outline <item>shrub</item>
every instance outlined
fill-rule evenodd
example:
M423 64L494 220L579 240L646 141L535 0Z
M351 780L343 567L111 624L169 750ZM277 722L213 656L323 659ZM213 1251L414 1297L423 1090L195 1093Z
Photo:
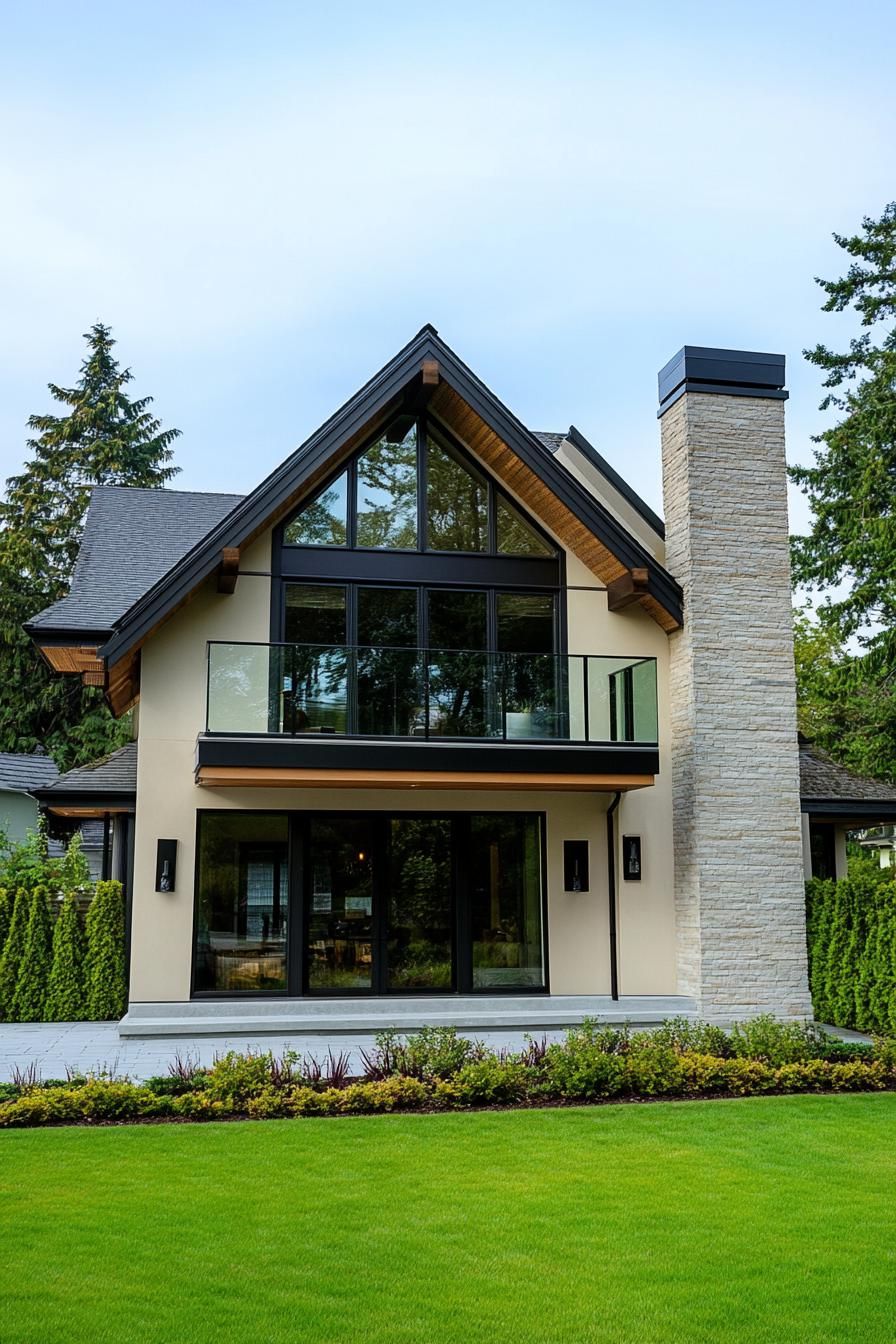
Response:
M51 963L52 930L45 886L36 886L31 894L30 907L17 980L12 1002L12 1019L23 1022L43 1021L44 1017Z
M664 1044L650 1043L629 1052L625 1060L622 1088L625 1092L645 1096L678 1095L683 1091L684 1074L681 1065L681 1053Z
M126 1007L125 952L125 923L122 887L118 881L100 881L97 885L86 919L87 950L86 967L87 1012L89 1020L107 1020L122 1017Z
M271 1054L248 1051L244 1054L234 1051L230 1051L216 1059L212 1067L206 1074L203 1091L210 1101L220 1101L235 1109L244 1107L249 1098L260 1093L271 1084Z
M0 961L0 1009L4 1018L8 1020L12 1019L13 1001L24 945L31 903L30 890L19 886L14 899L9 930Z
M598 1042L585 1035L570 1033L564 1043L551 1045L545 1055L543 1078L539 1090L543 1095L567 1099L588 1100L617 1095L623 1090L625 1075L625 1059L621 1053L607 1053Z
M830 1037L812 1024L793 1022L783 1023L766 1014L734 1025L730 1034L731 1053L737 1057L763 1060L773 1065L779 1065L823 1056L828 1052Z
M10 923L12 915L12 898L6 887L0 887L0 954L1 956L9 931Z
M718 1026L703 1022L694 1022L682 1017L668 1019L651 1033L656 1043L668 1046L680 1052L686 1051L719 1057L725 1057L731 1054L731 1045L728 1035L724 1029Z
M85 941L79 914L76 893L70 889L63 900L52 935L52 961L45 1008L46 1021L75 1021L84 1019L86 1010L84 966L85 960Z
M421 1079L447 1078L451 1076L468 1061L482 1053L482 1046L458 1035L455 1028L439 1027L424 1027L413 1034L402 1039L390 1031L379 1033L376 1037L376 1060L383 1077L394 1074Z
M492 1053L480 1059L467 1062L450 1078L436 1080L433 1096L439 1104L454 1107L462 1107L511 1104L525 1098L540 1074L520 1058L502 1059Z

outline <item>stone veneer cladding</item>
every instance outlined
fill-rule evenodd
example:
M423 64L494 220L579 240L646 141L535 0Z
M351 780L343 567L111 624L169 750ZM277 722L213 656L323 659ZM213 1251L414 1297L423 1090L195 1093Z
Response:
M686 392L661 416L667 567L684 587L684 628L671 636L671 732L679 993L695 996L704 1015L719 1019L769 1012L781 1017L811 1016L806 963L804 893L784 447L784 400Z

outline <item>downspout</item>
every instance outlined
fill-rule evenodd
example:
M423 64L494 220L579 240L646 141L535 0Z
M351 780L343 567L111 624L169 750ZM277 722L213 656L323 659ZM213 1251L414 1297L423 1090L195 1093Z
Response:
M614 1001L619 999L617 920L616 848L615 839L615 813L621 799L621 792L617 790L606 813L609 928L609 940L611 996Z

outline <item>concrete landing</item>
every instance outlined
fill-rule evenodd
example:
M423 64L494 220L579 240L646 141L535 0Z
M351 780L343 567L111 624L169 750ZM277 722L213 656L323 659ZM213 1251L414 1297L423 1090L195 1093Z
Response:
M697 1017L694 999L681 996L629 996L614 1000L605 996L505 995L501 996L441 995L432 997L343 999L194 1000L189 1002L132 1004L117 1028L122 1039L130 1038L227 1036L278 1037L294 1035L335 1038L354 1035L368 1036L388 1028L403 1032L427 1026L450 1026L464 1032L558 1030L579 1024L587 1017L606 1023L655 1024L673 1016Z

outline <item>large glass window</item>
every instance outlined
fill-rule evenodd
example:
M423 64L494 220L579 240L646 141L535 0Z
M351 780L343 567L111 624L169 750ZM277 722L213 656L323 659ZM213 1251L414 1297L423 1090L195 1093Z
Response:
M348 540L347 523L348 474L344 473L329 485L288 522L284 530L285 544L299 546L320 545L345 546Z
M307 946L308 986L310 991L342 992L369 989L373 986L374 850L373 824L368 817L315 818L311 820L308 859L310 882Z
M399 817L390 821L390 848L387 947L388 989L450 989L452 985L453 914L452 823L439 817Z
M556 553L550 543L502 496L498 496L496 510L497 548L501 554L537 557L550 557Z
M240 993L250 991L281 991L287 988L287 932L289 908L287 857L287 817L276 813L200 813L198 843L199 849L195 975L195 990Z
M357 459L357 501L356 546L361 547L397 549L415 549L417 545L417 425L412 421L409 426L401 421Z
M417 593L416 589L373 588L359 587L357 591L357 683L358 731L364 734L406 736L422 732L423 722L422 661L418 652Z
M327 733L348 731L348 672L346 588L334 585L309 585L290 583L286 585L285 636L289 646L281 650L282 721L286 730L292 732L318 731Z
M489 665L487 619L487 593L474 591L432 590L428 593L428 620L429 734L456 737L482 737L492 735L490 722L494 715L494 698L489 695Z
M429 436L427 452L427 546L432 550L462 552L483 552L489 549L488 526L488 488L486 478L466 462L457 451Z
M536 988L544 986L544 974L541 917L541 830L537 816L522 814L496 814L471 817L471 851L465 857L470 883L473 988Z

